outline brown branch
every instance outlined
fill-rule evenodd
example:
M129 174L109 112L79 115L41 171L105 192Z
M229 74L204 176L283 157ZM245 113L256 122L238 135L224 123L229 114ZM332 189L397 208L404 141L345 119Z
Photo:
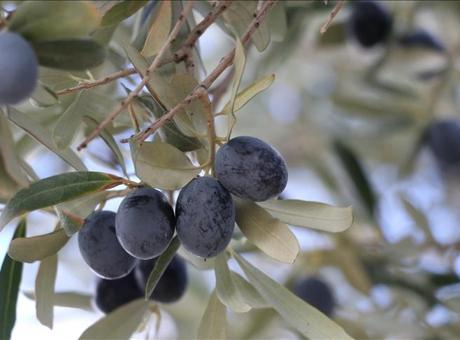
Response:
M339 0L328 16L328 17L325 23L321 26L320 33L322 34L326 33L329 27L333 20L339 12L344 5L346 0Z
M160 118L154 122L146 129L141 133L136 135L134 138L139 141L143 141L174 116L182 108L201 96L205 93L213 83L228 67L232 65L235 55L235 47L233 50L226 55L219 63L215 69L186 97L168 112ZM267 0L255 16L247 30L241 38L242 45L246 45L249 42L252 36L266 16L269 10L276 2L276 0Z
M98 126L97 128L90 133L82 143L78 146L77 150L80 150L86 147L89 142L97 136L98 136L102 129L110 123L118 114L122 112L139 93L148 82L154 71L158 68L163 57L169 47L176 37L192 10L193 0L188 0L180 15L178 20L169 35L167 40L158 53L149 67L146 71L141 82L132 91L116 110L112 111Z
M61 96L59 95L64 95L68 94L85 89L87 89L106 84L120 78L128 76L136 73L136 70L134 68L130 68L116 72L96 81L79 83L81 84L68 88L56 92L56 95Z

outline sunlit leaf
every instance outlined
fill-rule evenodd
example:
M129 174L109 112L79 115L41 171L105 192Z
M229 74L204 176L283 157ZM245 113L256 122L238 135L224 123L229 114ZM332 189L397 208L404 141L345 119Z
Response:
M155 288L177 251L180 245L180 241L176 235L171 242L168 247L163 253L163 254L159 256L155 263L154 267L148 278L145 289L145 299L148 300L152 294Z
M23 237L17 238L10 243L8 251L8 255L12 258L17 261L30 263L35 261L42 260L55 254L66 244L69 238L65 233L63 229L59 229L50 233L32 237Z
M313 307L306 303L288 290L288 289L278 283L253 266L238 254L234 253L235 258L252 284L264 299L279 313L286 323L297 330L303 335L311 339L351 339L342 328L329 319L323 314Z
M223 303L234 312L241 313L249 311L252 307L246 303L244 298L236 286L235 282L233 282L233 278L227 264L227 258L225 253L222 253L216 257L215 265L216 287L216 293L222 303Z
M329 232L341 232L351 227L353 220L352 207L336 207L322 203L314 202L310 202L299 200L288 199L286 200L272 200L256 203L266 209L270 214L284 222L292 225L311 228Z
M276 218L272 217L268 212L254 202L235 199L236 209L236 222L243 233L248 239L252 243L266 254L279 261L289 263L293 263L297 256L300 250L298 241L287 225L281 222Z
M16 306L19 288L21 282L22 272L22 263L16 261L7 256L4 259L0 272L0 296L2 297L2 301L0 304L0 339L10 339L11 335L16 319ZM17 227L13 237L13 239L20 237L24 237L26 233L26 221L22 220Z
M8 110L8 118L18 126L27 132L31 136L36 140L65 161L67 163L77 170L82 171L86 170L86 167L80 159L73 151L68 148L61 150L57 148L52 139L51 134L48 130L39 123L35 121L30 117L19 111L10 107Z
M149 2L145 0L138 0L134 1L128 0L124 0L119 3L115 4L111 9L106 12L102 18L102 22L101 25L104 26L116 25L125 19L131 16L135 13L141 8Z
M199 174L200 169L195 167L183 152L168 144L159 141L147 142L142 144L134 156L134 161L137 175L143 181L154 187L167 190L175 190L182 187Z
M25 1L18 6L9 24L9 29L20 33L32 41L46 41L53 40L82 38L86 37L99 26L101 18L95 3L87 1Z
M148 310L149 304L150 302L143 299L138 299L120 307L114 311L102 318L85 330L79 338L80 340L111 339L129 339L133 333L137 330L144 318Z
M73 308L89 311L93 310L92 304L93 296L74 292L59 292L53 294L52 301L54 302L54 306ZM36 295L32 292L24 292L24 295L28 298L32 300L36 300Z
M147 57L155 55L161 48L166 41L168 37L171 28L172 20L172 3L169 1L162 1L156 6L154 16L143 47L141 54Z
M44 325L52 330L53 326L54 289L57 271L57 255L53 255L46 258L41 261L35 282L36 311L37 319ZM29 250L33 248L29 248Z
M0 231L11 219L27 212L47 207L77 198L87 194L108 189L120 184L120 178L105 173L93 172L72 172L46 178L32 184L27 188L21 190L7 203L0 216Z
M226 307L220 301L215 291L211 295L207 306L200 323L198 331L197 339L210 339L208 340L226 339L227 326L226 313Z
M249 305L254 308L267 308L271 306L267 303L264 299L249 282L237 273L232 271L231 272L231 276L234 283L236 287L247 303Z

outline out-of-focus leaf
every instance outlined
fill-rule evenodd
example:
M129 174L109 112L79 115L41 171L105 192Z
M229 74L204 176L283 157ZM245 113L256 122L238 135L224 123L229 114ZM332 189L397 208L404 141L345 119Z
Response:
M237 253L233 253L235 258L249 280L260 294L281 316L288 324L297 330L303 335L311 339L351 339L342 328L329 319L315 308L305 302L292 293L286 288L275 281L253 266Z
M431 241L435 241L432 234L429 222L426 216L409 201L403 197L401 196L400 198L406 210L418 227L420 227L424 232L426 237Z
M19 288L22 275L22 263L16 261L7 256L5 256L0 272L0 296L2 297L2 301L0 304L0 339L10 339L12 330L16 320L16 306ZM13 239L20 237L24 237L26 233L26 221L22 220L17 227L13 237Z
M248 102L255 96L269 87L273 82L275 78L275 74L271 74L260 79L240 92L236 97L233 106L233 112L237 111L244 107L244 105ZM225 106L222 111L222 113L227 114L231 112L232 108L231 101L229 101Z
M244 298L236 286L235 282L234 282L230 271L227 264L227 257L225 253L222 253L216 257L215 266L216 288L216 293L222 303L224 304L233 311L239 313L243 313L249 311L251 307L244 299Z
M149 1L145 0L139 0L133 1L129 0L125 0L115 5L103 15L101 26L107 26L116 25L125 19L133 15Z
M67 242L69 238L65 233L63 229L59 229L50 233L32 237L23 237L17 238L10 243L8 251L8 255L13 259L17 261L31 263L39 260L43 260L57 253Z
M120 307L114 311L102 318L85 330L79 338L80 340L111 339L129 339L133 333L137 330L144 318L148 310L149 304L150 302L143 299L138 299Z
M104 62L106 55L105 49L99 44L93 40L87 39L72 39L67 40L53 40L34 43L34 48L38 58L40 65L65 70L84 70L98 66Z
M77 170L82 171L86 170L85 166L78 156L71 150L68 148L61 150L57 148L52 139L50 132L39 123L23 113L15 109L10 107L8 110L8 118L18 126L25 131L36 140L65 161L67 163Z
M199 174L200 169L193 166L193 165L186 155L176 148L166 143L159 141L143 143L138 150L133 156L137 175L143 181L154 187L166 190L175 190L180 188L187 184L192 179Z
M272 200L256 203L270 212L270 214L284 222L296 226L312 228L329 232L341 232L351 227L353 220L352 207L336 207L322 203L314 202L310 202L299 200L287 199L285 200Z
M226 307L220 301L215 291L211 295L206 309L201 320L198 331L197 339L211 339L215 340L222 339L226 339L227 326L226 313Z
M74 292L60 292L58 293L54 293L52 300L53 300L55 306L82 309L82 310L91 311L93 310L92 303L93 296ZM28 298L32 300L36 300L35 294L31 292L24 292L24 295Z
M5 167L3 163L3 160L0 156L0 178L2 178L2 181L0 187L0 203L6 203L14 194L20 188L16 181L13 180L6 171Z
M317 44L321 47L334 47L343 44L347 41L348 35L347 31L346 22L333 22L329 27L326 33L322 34L318 31L318 35Z
M276 218L272 217L268 212L254 202L235 199L236 209L236 222L243 233L248 239L252 243L269 256L279 261L287 263L293 263L297 256L300 250L298 241L287 225L281 222Z
M114 154L117 161L121 167L123 172L126 177L128 177L126 169L126 166L123 155L119 147L114 138L107 129L103 129L99 135ZM83 116L83 120L89 128L94 129L99 125L98 121L88 116Z
M54 289L57 271L57 255L53 255L46 258L41 261L35 283L36 311L37 319L44 325L52 330L53 326ZM33 248L29 248L29 250Z
M59 101L59 99L55 93L47 86L43 84L39 83L36 87L30 98L31 101L35 106L44 108L56 105Z
M145 289L145 299L148 300L152 294L155 288L177 251L180 246L180 241L176 235L171 242L166 250L160 255L155 263L154 267L148 278Z
M256 11L258 1L233 1L229 7L223 13L223 17L227 23L231 27L231 31L236 31L240 38L244 33L254 18L254 14ZM259 52L262 52L268 45L270 41L270 30L266 22L264 20L255 31L252 37L252 41Z
M172 20L172 2L168 1L162 1L156 6L154 16L151 22L151 25L144 44L141 54L147 57L152 56L159 52L159 51L167 39L171 28Z
M285 5L284 1L279 1L272 7L267 17L267 24L269 28L271 40L275 42L282 42L286 36L288 28L287 25L287 21Z
M351 149L339 141L334 141L334 148L344 168L354 185L356 190L359 195L362 202L366 208L370 216L374 216L376 201L376 197L371 184L360 162Z
M101 18L95 3L87 1L25 1L18 6L9 24L9 30L20 33L27 38L33 41L43 41L82 38L86 37L99 26Z
M189 137L183 134L178 128L175 122L172 120L165 123L159 130L161 136L163 141L174 146L180 150L186 152L196 150L203 146L197 138ZM137 98L137 101L144 107L157 119L158 119L167 112L150 96L142 96Z
M29 182L20 165L18 157L15 151L15 145L14 141L9 125L8 121L3 114L3 113L0 109L0 155L3 159L3 163L7 172L9 176L22 186L26 186Z
M74 199L94 192L106 190L120 184L120 178L105 173L95 172L72 172L46 178L32 184L27 188L21 190L7 203L0 216L0 230L10 221L15 217L27 212L51 206L56 204Z

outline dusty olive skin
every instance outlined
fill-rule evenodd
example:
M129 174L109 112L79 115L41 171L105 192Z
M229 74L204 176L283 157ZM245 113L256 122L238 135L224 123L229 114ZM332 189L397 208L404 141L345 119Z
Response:
M119 307L132 301L144 297L144 291L139 286L137 282L133 271L123 278L113 280L99 279L96 286L95 303L98 308L104 313L107 314L113 311Z
M385 42L391 33L393 21L390 14L383 5L376 1L353 1L352 3L353 9L349 21L349 29L350 33L357 41L361 45L366 48L369 48L379 44Z
M136 264L136 259L127 253L121 246L116 236L115 229L115 213L108 211L95 211L85 221L82 228L78 234L78 242L81 253L85 261L92 270L101 277L107 279L117 279L128 275L134 268Z
M276 150L266 143L257 138L245 136L233 138L219 149L216 155L215 166L216 176L225 188L233 194L244 199L248 199L254 201L264 201L280 194L286 186L288 178L288 174L286 164L283 158Z
M297 296L317 309L327 316L331 317L334 311L335 303L335 299L332 291L328 284L319 278L313 277L303 279L296 284L294 288L294 292Z
M226 248L232 237L235 223L235 208L231 195L216 179L209 177L198 177L189 182L181 191L177 200L176 206L177 226L176 224L177 233L182 245L190 252L198 256L206 258L213 257L217 255Z
M184 294L188 284L188 278L186 264L183 259L176 255L172 260L166 269L163 275L160 279L151 296L149 299L163 303L172 303L178 301ZM141 261L140 260L134 271L138 285L145 290L145 287L149 276L156 262L156 258L151 260Z
M34 51L29 43L17 33L9 32L1 32L0 37L0 105L11 105L16 104L29 97L32 93L37 83L38 75L38 62Z
M453 120L443 120L431 124L425 132L425 141L441 167L448 168L455 168L460 167L460 122Z
M175 218L174 213L166 198L160 191L150 188L139 188L126 196L120 205L116 217L116 232L119 242L126 251L133 256L140 259L150 259L159 256L167 247L173 237L175 224Z

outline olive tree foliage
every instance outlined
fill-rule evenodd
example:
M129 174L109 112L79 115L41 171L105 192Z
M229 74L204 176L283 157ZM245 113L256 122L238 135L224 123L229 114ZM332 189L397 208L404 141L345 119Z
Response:
M158 256L144 282L146 300L137 292L125 293L120 307L110 297L110 281L98 284L107 296L98 295L97 305L108 314L83 332L81 338L126 338L139 331L150 313L161 313L162 306L154 299L156 286L178 250L190 266L208 262L207 270L215 270L216 284L201 322L194 330L199 338L225 337L228 311L239 313L262 308L276 310L289 327L308 337L347 338L347 334L340 326L254 266L243 255L247 252L259 252L276 261L293 264L300 251L299 243L287 224L331 232L342 232L352 224L351 208L297 200L275 200L286 184L287 172L282 163L282 183L257 202L234 198L215 178L215 154L231 137L237 120L236 112L273 83L276 75L266 74L260 78L242 81L249 50L256 49L259 53L266 50L274 35L280 41L287 32L285 3L273 1L225 1L41 1L7 2L2 10L0 42L13 37L6 56L2 50L2 88L8 82L15 87L1 93L0 135L1 203L0 230L20 219L2 267L0 280L2 340L9 338L16 319L16 302L21 280L22 263L40 262L34 292L26 294L37 302L37 319L48 328L53 328L53 307L57 305L87 309L88 297L75 293L54 291L59 252L72 237L77 237L84 260L101 277L120 280L134 269L136 256ZM197 42L211 25L217 25L231 39L233 46L211 70L206 68ZM139 234L150 219L164 224L163 210L175 205L173 194L193 181L193 188L178 198L182 200L176 211L181 228L174 239L170 230L160 247L140 251L143 244L159 237L174 224ZM137 208L143 191L153 190L149 204L160 204L157 211L139 216L131 209L127 217L101 211L108 200L130 195L122 210ZM54 176L40 179L29 156L37 151L56 154L65 164L64 171ZM26 234L28 214L39 210L56 217L56 226L51 233L30 237ZM95 139L102 139L112 155L90 154L113 169L110 173L90 171L87 151ZM192 231L199 232L205 222L210 231L222 227L212 214L218 215L227 231L218 231L212 238L200 240ZM229 269L227 262L234 258L246 278ZM208 242L201 246L215 249L193 253L194 242ZM266 172L257 185L270 186L270 173ZM271 156L260 160L255 166L271 166ZM189 244L190 252L182 248L180 239ZM227 127L217 132L217 119ZM169 204L160 192L146 187L161 190L169 199ZM281 156L267 145L266 150ZM124 242L125 234L134 240ZM166 213L170 222L173 212ZM234 230L235 219L240 231Z

